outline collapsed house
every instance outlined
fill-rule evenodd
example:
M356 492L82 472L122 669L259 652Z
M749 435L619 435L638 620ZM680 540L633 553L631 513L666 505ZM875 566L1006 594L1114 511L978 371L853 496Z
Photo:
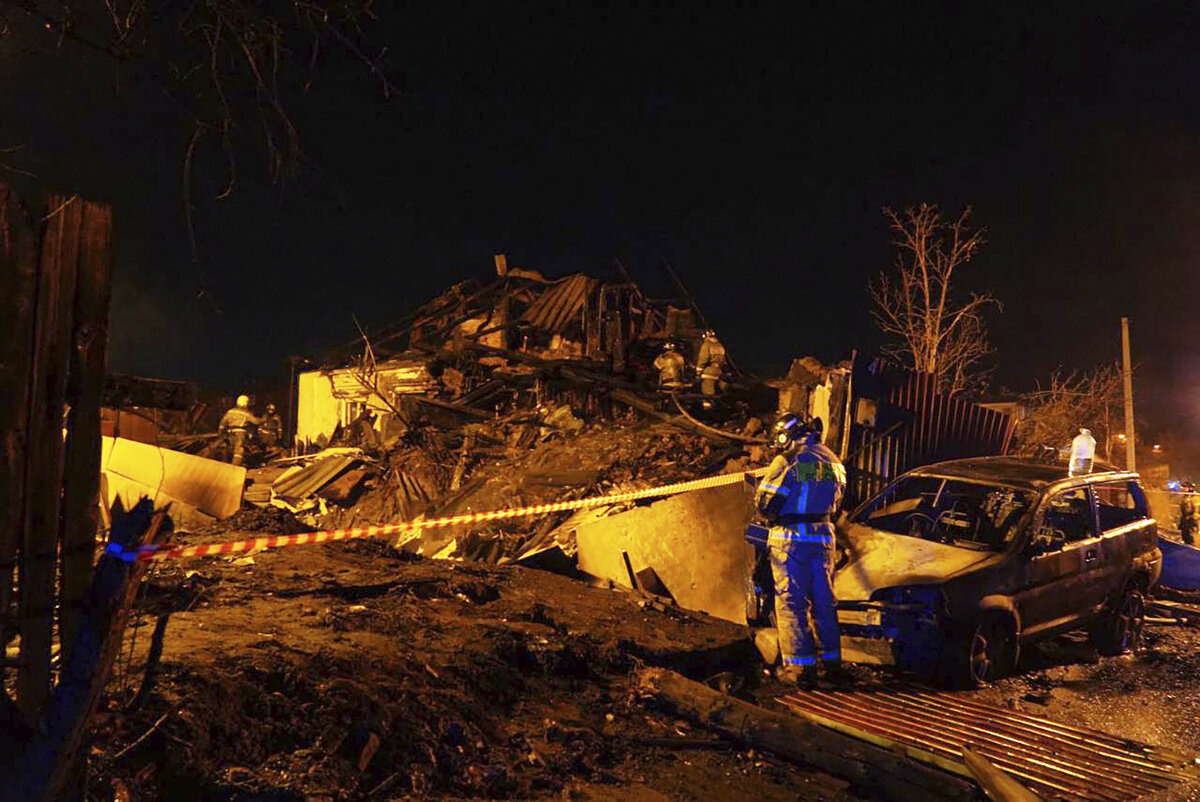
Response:
M823 420L825 441L848 465L847 508L870 496L907 469L942 459L1005 453L1013 432L1010 416L935 391L931 378L857 358L829 366L812 357L797 358L782 377L767 381L733 370L717 403L705 405L696 389L660 390L652 361L668 340L693 356L702 339L703 315L688 301L649 299L627 275L613 284L581 274L551 280L533 271L511 269L497 256L497 279L487 284L471 281L455 285L396 324L342 346L323 366L296 376L296 454L251 473L245 502L290 511L311 527L324 529L391 523L604 495L758 467L770 459L764 431L778 412L802 412ZM734 485L636 505L622 504L571 513L414 531L395 546L425 556L552 567L661 597L744 624L754 554L741 535L753 512L748 488Z
M703 335L699 311L687 301L651 301L631 279L610 283L582 274L549 280L538 272L508 267L504 256L496 256L497 279L485 285L472 280L455 285L399 322L341 348L325 366L298 375L295 439L304 449L330 443L337 433L366 418L381 435L424 405L479 418L531 395L537 407L547 390L547 380L574 388L586 404L587 389L597 384L637 391L652 389L657 376L652 363L668 339L695 353Z

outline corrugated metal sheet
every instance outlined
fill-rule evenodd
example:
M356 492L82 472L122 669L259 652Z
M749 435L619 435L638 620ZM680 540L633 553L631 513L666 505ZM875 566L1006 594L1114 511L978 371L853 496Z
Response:
M344 471L357 462L357 457L338 455L320 459L296 471L289 471L279 477L272 486L276 495L286 499L297 500L307 498L331 482Z
M599 282L583 274L576 274L565 279L544 291L527 309L521 319L549 333L561 333L572 320L581 313L591 290Z
M984 408L960 397L937 392L934 377L929 374L909 372L905 381L895 384L880 405L880 420L899 419L895 424L884 426L883 432L858 429L852 438L848 468L850 485L847 495L847 506L860 502L880 491L890 480L910 469L945 460L1005 454L1010 446L1015 423L1011 417L998 411Z
M795 713L814 722L970 778L962 750L968 747L1044 798L1120 802L1163 791L1176 784L1194 782L1197 774L1188 757L1162 748L965 699L956 695L930 692L915 688L890 691L798 691L778 700Z

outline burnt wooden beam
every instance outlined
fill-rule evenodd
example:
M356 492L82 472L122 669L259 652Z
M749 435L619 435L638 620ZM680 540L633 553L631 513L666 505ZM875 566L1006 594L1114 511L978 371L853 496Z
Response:
M467 406L462 404L444 401L420 395L413 395L412 397L418 402L424 404L482 420L489 420L494 417L492 413Z
M723 443L730 439L738 439L738 437L706 426L699 426L681 415L673 415L660 411L650 402L623 389L614 389L609 393L612 399L631 407L671 425L694 432L710 440Z

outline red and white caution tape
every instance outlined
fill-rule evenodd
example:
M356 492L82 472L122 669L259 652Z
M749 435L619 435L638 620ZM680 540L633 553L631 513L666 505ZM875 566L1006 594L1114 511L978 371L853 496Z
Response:
M241 553L266 549L376 537L386 537L405 532L540 515L549 513L598 507L650 498L674 495L740 483L747 474L758 477L766 473L764 468L746 472L730 473L651 488L603 496L491 511L470 513L447 517L409 521L393 524L264 537L209 544L177 547L155 546L144 547L136 553L136 560L162 560Z

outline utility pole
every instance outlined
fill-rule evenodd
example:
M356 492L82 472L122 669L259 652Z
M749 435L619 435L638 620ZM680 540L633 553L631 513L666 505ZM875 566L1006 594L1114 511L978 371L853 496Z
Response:
M1130 350L1129 321L1128 317L1121 317L1123 372L1125 420L1126 438L1126 469L1132 471L1136 471L1136 452L1131 363Z

